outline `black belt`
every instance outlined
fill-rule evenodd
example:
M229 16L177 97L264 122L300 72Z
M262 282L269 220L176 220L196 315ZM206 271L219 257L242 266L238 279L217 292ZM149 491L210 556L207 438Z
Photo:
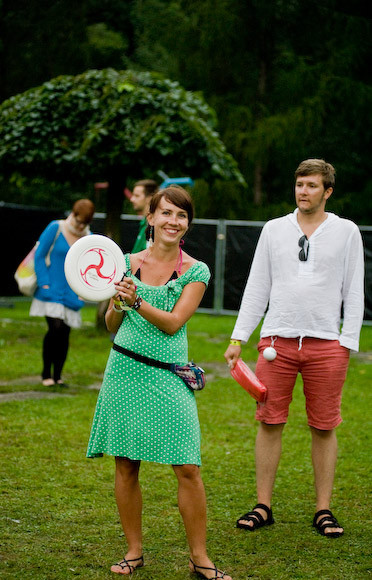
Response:
M149 366L153 366L167 370L171 370L171 364L147 357L134 352L129 350L114 343L113 344L112 348L116 351L127 356L145 364Z

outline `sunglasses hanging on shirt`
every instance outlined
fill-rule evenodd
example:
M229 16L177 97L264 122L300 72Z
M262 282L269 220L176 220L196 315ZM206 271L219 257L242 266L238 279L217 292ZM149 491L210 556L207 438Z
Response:
M305 262L303 261L307 261L309 252L309 243L308 239L306 235L302 235L304 236L301 236L298 242L299 247L301 248L299 254L299 260Z

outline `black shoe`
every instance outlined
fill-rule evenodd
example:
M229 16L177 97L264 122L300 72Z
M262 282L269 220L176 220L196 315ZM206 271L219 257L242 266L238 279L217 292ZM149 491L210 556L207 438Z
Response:
M238 528L242 528L249 531L253 531L261 527L271 525L274 523L272 509L264 504L257 504L252 511L248 512L242 516L238 519L236 524ZM267 514L266 520L257 510L258 508L264 510ZM247 525L249 524L245 522L252 522L252 525ZM244 520L244 523L241 521Z

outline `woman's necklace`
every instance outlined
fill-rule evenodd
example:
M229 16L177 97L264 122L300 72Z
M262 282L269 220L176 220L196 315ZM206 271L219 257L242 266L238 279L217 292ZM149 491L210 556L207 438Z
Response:
M180 276L181 274L182 267L183 261L183 255L181 245L179 248L179 252L174 270L172 271L176 271L177 275ZM139 265L138 269L140 270L146 260L152 252L152 247L150 247L145 254L142 260Z

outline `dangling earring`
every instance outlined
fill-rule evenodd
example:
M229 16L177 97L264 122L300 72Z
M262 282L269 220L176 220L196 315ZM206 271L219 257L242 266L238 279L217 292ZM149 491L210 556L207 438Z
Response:
M150 230L149 237L148 247L150 248L152 247L154 242L153 241L153 234L154 230L153 226L150 226Z

